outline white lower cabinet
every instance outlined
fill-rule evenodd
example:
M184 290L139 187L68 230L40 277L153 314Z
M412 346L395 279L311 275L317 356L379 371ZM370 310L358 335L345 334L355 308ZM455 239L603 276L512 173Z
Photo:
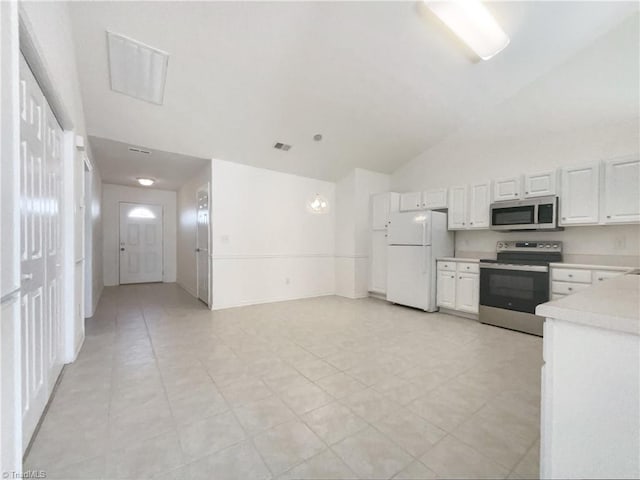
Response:
M437 306L455 311L476 315L478 313L479 297L479 264L476 262L471 262L460 259L459 261L443 260L437 262Z
M456 296L455 309L461 311L471 313L478 313L479 291L479 274L471 273L458 273L456 281Z
M451 271L442 270L438 271L437 280L437 305L440 307L455 309L456 297L456 271Z
M597 266L568 264L566 266L551 264L550 281L551 300L556 300L572 294L596 284L627 273L634 269L630 267Z
M385 230L372 231L372 238L370 264L370 283L369 290L376 293L385 294L386 292L387 274L387 235Z

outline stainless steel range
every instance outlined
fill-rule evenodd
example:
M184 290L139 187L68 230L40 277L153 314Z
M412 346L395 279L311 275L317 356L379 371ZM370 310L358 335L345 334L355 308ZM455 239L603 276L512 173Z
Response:
M484 323L542 336L544 318L535 315L536 306L549 300L549 262L562 262L562 242L554 241L505 241L497 243L497 260L480 260L480 293L479 320Z

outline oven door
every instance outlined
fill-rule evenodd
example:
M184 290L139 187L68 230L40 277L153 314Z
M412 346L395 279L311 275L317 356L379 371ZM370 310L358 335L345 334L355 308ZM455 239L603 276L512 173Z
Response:
M482 263L480 267L480 305L534 314L536 306L549 300L549 270L547 266L510 265L502 264Z

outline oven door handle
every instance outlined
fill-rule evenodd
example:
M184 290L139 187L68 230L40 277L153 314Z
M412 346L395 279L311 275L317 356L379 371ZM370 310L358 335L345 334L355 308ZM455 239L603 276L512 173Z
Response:
M486 263L481 263L479 267L484 269L507 270L516 271L539 272L548 272L549 270L548 266L517 265L492 264Z

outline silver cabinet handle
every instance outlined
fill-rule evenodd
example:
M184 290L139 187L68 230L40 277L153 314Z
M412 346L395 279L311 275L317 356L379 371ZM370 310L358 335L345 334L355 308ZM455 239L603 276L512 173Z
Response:
M568 290L571 291L574 289L572 287L568 287Z
M573 275L572 274L568 274L569 279L570 278L573 278Z

